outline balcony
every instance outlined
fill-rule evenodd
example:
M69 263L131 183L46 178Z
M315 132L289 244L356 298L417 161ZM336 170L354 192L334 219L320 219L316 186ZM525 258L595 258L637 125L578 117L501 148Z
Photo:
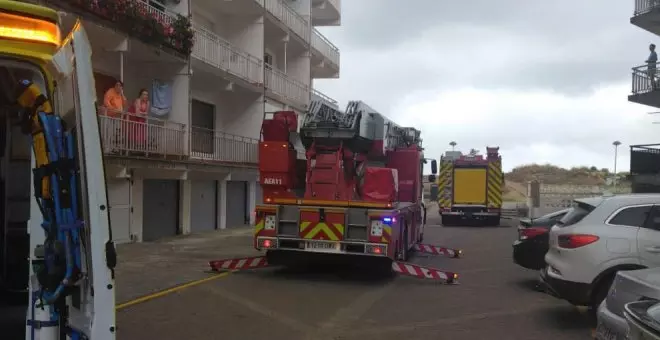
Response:
M234 135L226 133L198 127L192 127L190 144L191 148L191 157L204 162L234 163L248 165L256 165L258 161L258 146L259 140L252 138Z
M265 65L265 85L267 90L280 97L285 101L289 102L293 106L297 107L301 109L306 109L306 105L308 104L310 96L310 91L308 86L296 80L292 79L285 73L273 68L269 65Z
M648 64L632 68L632 94L628 96L629 101L641 104L660 108L660 74L657 68L649 70Z
M300 38L306 43L310 43L310 26L308 22L293 9L288 6L283 0L255 0L260 4L272 15L285 26L295 33Z
M311 44L312 48L322 56L326 60L333 64L334 68L338 71L340 62L340 54L339 49L317 30L313 28L313 32Z
M186 156L184 143L185 133L185 125L165 120L149 117L145 119L129 113L124 112L109 115L105 108L99 108L99 124L103 150L106 155L168 159L180 159Z
M633 17L630 19L630 23L654 34L659 35L660 33L660 0L635 0L635 5Z
M311 99L314 100L320 100L324 101L331 106L337 109L339 109L337 101L330 97L315 89L312 89L311 95Z
M312 26L337 26L341 24L341 0L312 0Z
M76 0L43 0L47 3L79 15L86 19L91 19L106 27L119 30L125 34L140 40L145 44L165 49L185 58L189 56L193 47L193 34L189 18L185 16L168 12L151 5L148 1L140 0L114 0L98 1Z
M192 52L192 56L207 64L217 68L249 83L260 87L263 83L262 60L237 49L228 42L209 30L199 26L193 25L195 41Z

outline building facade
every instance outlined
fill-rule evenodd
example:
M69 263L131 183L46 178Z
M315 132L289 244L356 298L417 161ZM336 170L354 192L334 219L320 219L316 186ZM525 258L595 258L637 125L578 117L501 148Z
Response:
M92 44L98 108L103 145L113 237L118 243L150 241L169 236L236 227L253 223L253 207L261 201L257 162L261 123L266 113L281 110L292 110L303 116L312 97L336 104L332 99L313 89L313 79L339 77L340 50L313 27L341 25L341 1L336 0L42 0L40 2L63 11L64 33L81 16ZM118 80L122 82L127 103L121 112L104 107L104 95ZM137 115L131 104L146 90L151 100L148 117Z
M660 192L660 144L649 144L645 145L631 145L630 176L633 192L637 193ZM628 97L630 102L641 104L660 109L660 76L657 63L647 63L632 68L632 92ZM660 1L654 0L634 0L634 13L630 20L632 24L653 34L660 36Z

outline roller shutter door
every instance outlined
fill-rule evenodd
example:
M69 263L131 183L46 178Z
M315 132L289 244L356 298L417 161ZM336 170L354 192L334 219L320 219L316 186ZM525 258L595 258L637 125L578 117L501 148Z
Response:
M191 232L199 232L215 230L217 225L217 217L216 213L217 201L217 182L212 180L193 180L191 184Z
M130 224L131 218L131 189L130 180L126 179L113 179L107 181L109 213L113 239L117 244L131 242L131 228Z
M143 241L153 241L162 238L176 235L178 230L178 210L179 182L175 180L164 180L144 179L143 204Z
M227 227L231 228L246 225L249 221L247 213L247 181L227 181L227 188L226 208L227 216Z

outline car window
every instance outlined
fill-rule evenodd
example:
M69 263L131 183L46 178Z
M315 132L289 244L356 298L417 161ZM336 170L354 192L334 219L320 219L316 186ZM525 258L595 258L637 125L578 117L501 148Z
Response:
M651 210L651 206L639 206L637 207L631 207L624 209L620 211L608 221L609 224L639 227L643 226Z
M574 206L556 223L561 227L568 226L579 222L596 208L593 206L583 202L574 202Z
M645 228L656 230L660 230L660 207L656 206L652 210L650 218L649 217L644 225L644 229Z

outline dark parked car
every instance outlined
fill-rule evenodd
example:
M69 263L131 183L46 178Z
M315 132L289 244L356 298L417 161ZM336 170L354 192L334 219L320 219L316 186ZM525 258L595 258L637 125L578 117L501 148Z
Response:
M521 219L518 228L518 239L513 244L513 258L515 263L525 268L535 270L542 270L545 266L545 262L544 257L549 248L549 229L556 223L570 210L568 208L532 219Z

